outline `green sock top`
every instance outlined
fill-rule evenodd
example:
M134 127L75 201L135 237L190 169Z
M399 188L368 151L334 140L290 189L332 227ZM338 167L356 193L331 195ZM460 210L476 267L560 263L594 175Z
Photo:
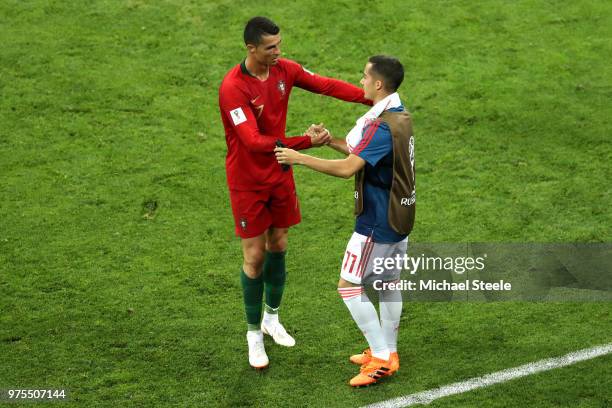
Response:
M275 252L267 251L266 250L266 255L271 258L274 259L281 259L285 257L286 253L286 251Z

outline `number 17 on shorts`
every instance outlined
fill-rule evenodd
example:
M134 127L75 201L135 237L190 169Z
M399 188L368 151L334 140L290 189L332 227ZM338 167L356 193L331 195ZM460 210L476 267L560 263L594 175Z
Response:
M374 267L377 262L386 260L388 258L404 257L406 253L408 244L408 238L398 242L386 243L374 243L370 237L354 232L347 246L341 266L341 278L356 285L367 284L371 284L373 280L381 280L385 282L397 280L400 277L401 269L397 264L390 268L386 267L381 270L376 271Z
M369 237L354 232L347 246L341 266L341 278L347 281L358 285L362 283L362 280L367 269L366 267L373 248L373 243Z

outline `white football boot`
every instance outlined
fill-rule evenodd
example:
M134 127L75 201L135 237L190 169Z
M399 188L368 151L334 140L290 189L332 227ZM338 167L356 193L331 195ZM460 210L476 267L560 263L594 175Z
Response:
M261 323L261 330L263 333L271 336L277 345L278 344L287 347L293 347L295 344L295 339L290 335L286 331L282 324L278 320L277 318L273 320L266 319L264 315L264 318Z
M249 364L253 367L257 369L263 369L267 367L269 363L269 360L265 350L263 337L263 333L260 331L247 331L247 337L249 356Z

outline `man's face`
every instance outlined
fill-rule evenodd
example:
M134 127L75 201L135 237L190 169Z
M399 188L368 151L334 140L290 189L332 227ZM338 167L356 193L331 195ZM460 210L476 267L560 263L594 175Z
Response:
M255 59L259 63L265 65L276 65L281 54L280 46L281 40L280 33L276 35L265 35L263 36L260 44L256 46L249 44L248 46L249 52Z
M371 75L371 68L372 64L368 62L364 69L363 76L360 82L364 90L365 98L373 100L376 95L378 89L382 88L382 82L378 79Z

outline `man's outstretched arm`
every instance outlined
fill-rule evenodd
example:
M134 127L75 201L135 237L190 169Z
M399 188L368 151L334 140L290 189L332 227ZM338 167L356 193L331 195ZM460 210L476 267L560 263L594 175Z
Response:
M365 166L366 161L356 155L350 154L347 158L338 160L330 160L322 159L300 153L294 150L286 148L276 148L275 151L277 161L282 164L295 164L304 165L314 170L333 176L344 178L349 178Z
M284 136L280 138L260 133L253 115L250 111L245 117L251 118L235 127L236 133L240 140L249 151L256 152L272 152L278 139L288 147L298 150L307 149L313 147L318 147L329 143L330 138L327 132L315 133L307 133L302 136L296 136L288 137Z
M286 137L287 136L277 137L264 134L259 131L256 118L248 103L248 98L239 89L228 87L222 87L219 96L219 102L221 113L234 128L236 134L246 149L252 152L272 152L278 139L288 147L298 150L319 146L329 143L329 138L327 132L316 134L306 134L302 136Z
M349 152L347 144L345 139L343 139L333 138L332 136L329 146L335 150L345 155L349 155Z
M334 97L345 101L364 104L370 106L372 105L372 101L365 98L363 89L344 81L315 74L305 69L297 63L289 60L290 68L294 71L295 77L294 85L311 92Z

